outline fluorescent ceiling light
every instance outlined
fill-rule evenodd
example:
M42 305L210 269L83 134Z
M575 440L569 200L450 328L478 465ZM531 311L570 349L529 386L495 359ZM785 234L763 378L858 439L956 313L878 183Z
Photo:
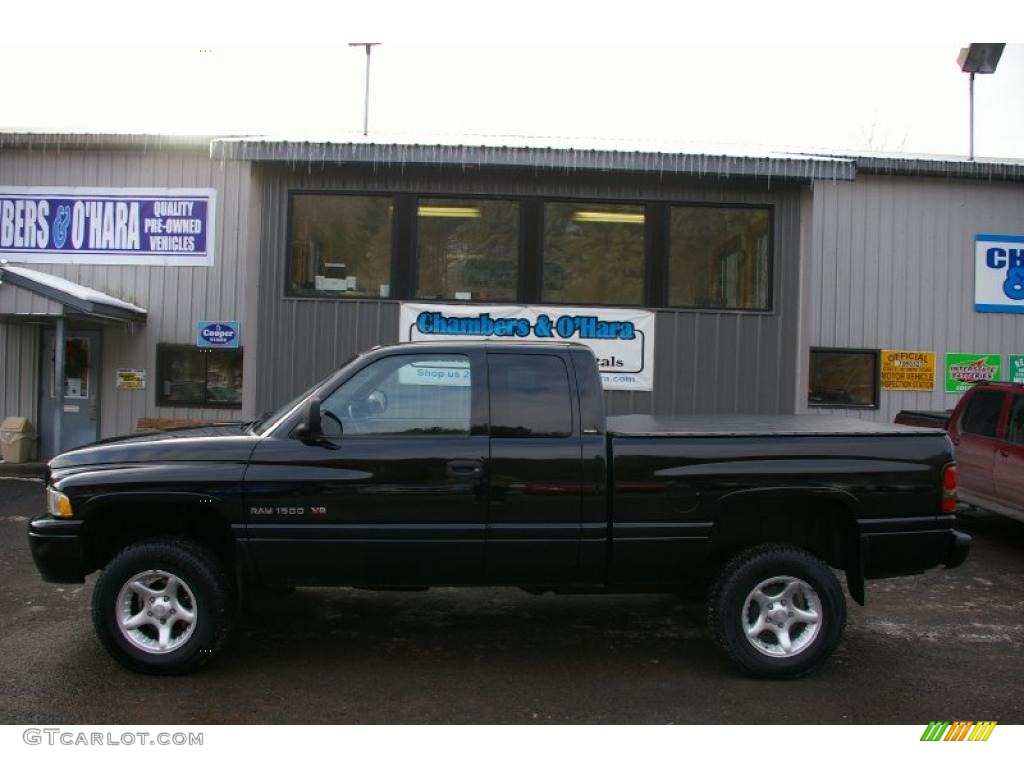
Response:
M643 224L646 216L642 213L632 213L597 211L578 211L573 216L574 221L591 223L595 222L604 223Z
M418 215L422 217L465 218L478 218L482 215L480 208L476 207L433 206L422 205L418 207Z

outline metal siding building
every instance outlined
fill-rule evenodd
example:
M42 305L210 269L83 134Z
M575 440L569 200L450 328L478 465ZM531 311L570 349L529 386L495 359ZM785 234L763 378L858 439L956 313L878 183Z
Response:
M4 134L0 136L0 186L146 188L208 187L217 190L215 262L209 267L42 264L29 266L141 306L149 312L145 324L103 326L99 437L133 432L143 418L191 421L248 419L287 400L361 350L398 340L401 299L412 299L409 286L397 285L390 299L289 296L288 276L290 204L293 194L315 192L385 194L417 200L416 195L501 197L523 201L568 200L642 204L648 212L668 203L770 208L770 307L764 311L668 308L649 301L642 308L655 314L654 391L607 392L608 411L667 414L831 412L888 422L902 408L948 408L958 399L942 392L941 377L928 393L881 391L878 408L808 408L811 347L926 350L942 354L954 351L1024 354L1024 315L977 314L973 306L974 237L978 232L1024 233L1024 163L868 157L740 156L602 146L506 146L382 144L360 138L342 142L280 142L246 139ZM198 320L238 320L244 351L241 408L157 406L157 344L195 345ZM44 330L27 315L57 316L62 309L54 300L0 284L0 416L25 415L39 422ZM144 391L114 388L115 369L147 369L152 380ZM651 270L650 233L645 228L645 297L668 292L655 282L667 277L667 267ZM395 245L392 259L414 264L412 247ZM539 289L525 299L539 304Z
M1024 233L1024 182L1017 180L962 179L953 167L947 177L932 175L888 176L860 173L853 184L816 184L813 193L813 249L810 264L808 346L934 351L940 367L933 392L882 391L879 409L831 409L827 412L889 422L902 409L942 410L954 407L960 395L943 393L941 366L945 352L995 353L1001 355L1024 354L1024 315L980 313L974 310L974 238L977 233Z
M238 420L239 410L156 406L154 399L157 343L195 344L196 320L229 317L243 322L243 345L255 347L257 336L256 322L250 322L253 298L245 295L252 277L249 256L250 221L258 220L258 212L252 211L253 189L248 164L215 162L209 158L209 140L156 137L9 135L0 140L0 186L173 188L210 187L217 191L215 258L211 267L188 267L52 264L29 264L32 269L61 277L147 308L147 323L131 327L107 326L102 328L98 435L103 437L134 432L141 417L174 420ZM42 328L37 324L0 322L0 355L3 361L0 407L3 416L26 415L37 425L42 421L38 412ZM151 382L145 390L116 389L113 372L119 368L141 368L150 371ZM42 305L18 309L56 314L53 308ZM242 413L252 413L252 397L247 389ZM245 368L255 365L255 356L244 357Z
M260 169L264 212L260 252L260 324L261 354L276 362L257 371L257 411L267 410L293 396L361 350L399 341L399 300L303 298L286 296L284 281L289 192L315 190L466 195L492 195L653 202L760 204L774 207L772 312L753 312L657 309L653 393L606 392L609 413L786 413L795 410L794 392L798 367L797 329L800 245L800 197L798 185L783 180L768 191L767 179L758 185L742 179L728 183L718 178L702 182L685 177L651 177L643 175L505 171L469 169L430 171L387 167L308 171L305 163ZM306 342L315 338L321 347Z

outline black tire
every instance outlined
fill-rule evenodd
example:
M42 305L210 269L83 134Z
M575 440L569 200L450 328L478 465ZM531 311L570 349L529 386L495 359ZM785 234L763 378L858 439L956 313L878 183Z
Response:
M185 539L162 537L147 540L128 546L113 558L99 575L93 592L92 613L94 627L101 642L114 659L130 670L143 673L171 675L192 671L210 662L225 644L233 623L235 602L232 583L221 562L202 546ZM129 583L156 587L150 600L165 603L159 610L147 611L141 588L130 588ZM121 630L121 623L127 616L147 623L131 630ZM160 648L162 630L156 621L169 625L165 648ZM175 587L166 575L174 576L180 583ZM167 594L162 598L160 588Z
M834 651L840 642L846 623L846 602L840 583L825 563L807 551L790 545L768 544L754 547L741 552L724 567L708 598L708 621L715 639L733 661L754 677L784 679L801 677L817 669ZM787 650L783 637L791 644Z

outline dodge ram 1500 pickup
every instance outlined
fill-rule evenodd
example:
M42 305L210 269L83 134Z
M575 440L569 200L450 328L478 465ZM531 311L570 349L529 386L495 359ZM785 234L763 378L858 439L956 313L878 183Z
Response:
M491 342L427 343L382 347L363 354L274 413L253 423L178 430L105 441L60 455L47 467L48 512L29 522L29 545L44 580L75 583L99 569L93 593L94 628L107 651L132 671L180 673L207 663L224 645L241 592L264 585L325 585L419 589L435 585L512 585L533 592L628 592L703 589L712 633L730 657L753 676L796 677L816 669L838 646L846 620L845 596L833 569L844 572L851 598L863 604L866 580L958 566L966 557L970 538L954 529L956 477L949 440L943 431L811 416L707 417L607 416L594 353L572 343Z

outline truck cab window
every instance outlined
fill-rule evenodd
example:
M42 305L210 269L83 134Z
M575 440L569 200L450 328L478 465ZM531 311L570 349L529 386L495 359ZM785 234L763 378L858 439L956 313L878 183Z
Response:
M488 356L490 384L491 437L566 437L572 434L572 407L567 369L562 359L556 356L540 354L492 354Z
M975 394L966 409L961 421L961 430L965 433L985 437L996 437L1000 414L1004 399L1004 393L1000 391L983 391Z
M1007 442L1019 445L1024 445L1024 396L1015 396L1013 400L1007 425L1007 434L1006 438Z
M360 370L324 400L321 405L322 430L329 438L343 435L407 435L412 436L469 435L471 420L471 371L469 359L461 355L398 355L379 360Z

